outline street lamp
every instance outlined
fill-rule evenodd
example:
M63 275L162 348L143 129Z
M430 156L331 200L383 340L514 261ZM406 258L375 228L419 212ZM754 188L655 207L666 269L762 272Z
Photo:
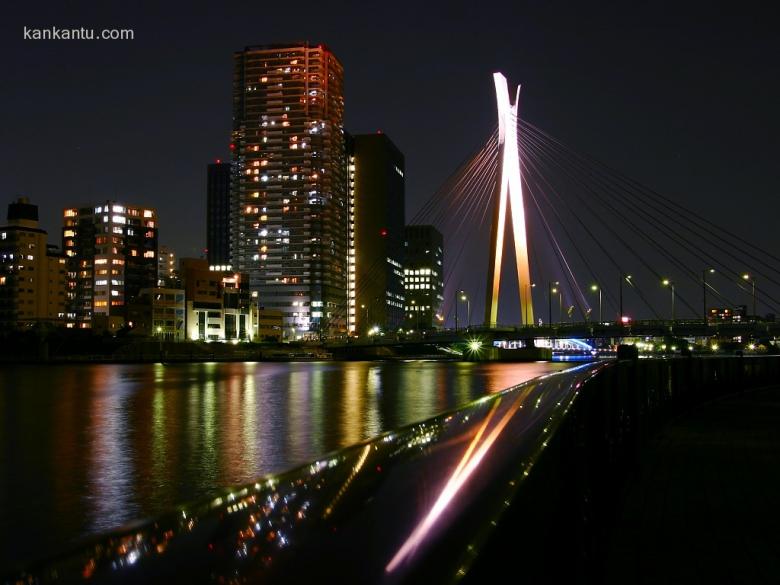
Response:
M710 268L702 271L702 283L703 305L703 316L705 328L708 324L707 313L707 300L706 302L707 295L706 291L707 287L706 277L707 273L714 274L716 269Z
M631 284L632 276L621 273L620 279L619 294L619 310L620 314L619 316L619 320L622 324L624 315L623 306L623 285L624 279L627 283Z
M743 280L750 282L752 286L752 292L753 308L752 313L753 319L757 319L756 308L756 287L755 278L746 273L742 275Z
M548 323L551 327L552 323L552 295L557 292L557 288L554 288L554 286L558 286L560 282L557 281L553 282L548 282Z
M361 306L360 304L362 310L363 309L365 313L365 322L364 326L366 331L367 332L369 328L369 318L368 309L366 305L362 303Z
M458 315L458 293L456 293L455 298L455 333L457 333L459 328Z
M667 278L662 281L663 286L669 286L671 290L671 318L673 324L675 321L675 293L674 282Z
M594 292L598 291L599 299L599 324L603 323L602 304L602 291L601 287L596 284L594 284L589 288Z
M461 290L460 292L459 290L459 296L460 300L466 302L467 304L467 331L470 327L470 300L465 291Z

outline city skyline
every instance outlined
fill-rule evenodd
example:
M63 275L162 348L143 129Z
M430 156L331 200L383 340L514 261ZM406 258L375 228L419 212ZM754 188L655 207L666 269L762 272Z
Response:
M386 30L378 30L379 16L351 15L347 21L325 16L317 23L284 24L281 11L266 9L264 31L252 30L252 20L261 21L259 8L228 19L224 25L207 24L207 13L195 10L177 27L173 9L114 11L110 7L67 14L52 6L51 19L90 24L106 21L135 28L135 40L103 45L100 53L78 42L23 41L21 28L40 19L16 6L4 25L3 43L17 58L8 64L10 85L1 102L20 114L10 123L1 156L8 164L2 174L9 199L22 195L40 203L44 228L54 234L60 208L113 198L130 199L159 207L161 223L172 228L161 240L184 256L199 256L205 246L205 217L185 204L204 200L204 164L228 157L230 118L229 81L231 54L245 45L305 38L331 46L346 68L346 128L357 133L384 129L408 157L407 215L411 216L493 125L490 76L497 69L523 84L524 115L552 133L667 194L677 196L720 223L729 220L743 228L758 225L757 244L769 245L767 214L749 212L737 218L724 209L729 195L751 178L754 205L778 214L772 195L777 178L768 155L779 120L772 106L778 91L778 68L765 51L775 34L763 28L758 15L749 17L718 12L665 11L663 5L639 19L628 13L582 13L571 8L556 16L543 7L517 5L502 22L464 5L453 5L447 19L450 34L438 29L434 10L423 8L412 25L388 17ZM31 125L51 127L59 156L49 163L52 173L40 177L18 146L29 144L29 109L46 105L46 115ZM161 46L194 40L194 32L208 26L211 33L196 52L175 53L172 46L158 55ZM187 138L164 156L152 130L154 124L163 133ZM440 41L467 29L477 36L467 47ZM170 106L176 87L189 95L182 112ZM458 67L428 67L447 51ZM32 65L40 72L38 80L15 83ZM381 72L367 67L390 45L394 54L383 53ZM77 94L86 79L96 85L94 96ZM170 176L140 170L156 167L164 159ZM178 213L183 214L192 230L173 225ZM697 28L697 44L687 41L690 24ZM406 26L428 35L401 36ZM171 82L162 79L175 63L177 74ZM116 129L116 136L102 132L104 123ZM421 127L405 123L411 119L426 119ZM409 42L389 45L395 34ZM727 145L737 139L743 147L735 151ZM430 55L422 61L410 57L418 53ZM625 82L619 87L612 81L616 74ZM474 108L464 117L464 106L470 102ZM415 95L401 89L413 83ZM452 133L458 140L437 140ZM599 43L585 42L600 34Z
M57 2L9 3L0 22L2 140L0 146L0 517L2 582L479 583L518 576L532 583L771 582L776 579L778 510L766 503L780 486L774 462L780 454L780 196L780 66L776 20L744 4L538 2L256 2Z

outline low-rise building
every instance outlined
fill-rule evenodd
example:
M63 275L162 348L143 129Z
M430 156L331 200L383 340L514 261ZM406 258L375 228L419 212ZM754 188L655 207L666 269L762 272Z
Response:
M180 289L156 287L141 290L136 300L127 306L127 324L133 335L140 335L153 336L166 341L185 341L185 291Z
M181 259L180 272L183 278L186 300L186 337L191 340L220 341L251 341L257 337L257 314L256 303L249 289L249 282L246 274L225 270L211 270L206 260L198 259Z

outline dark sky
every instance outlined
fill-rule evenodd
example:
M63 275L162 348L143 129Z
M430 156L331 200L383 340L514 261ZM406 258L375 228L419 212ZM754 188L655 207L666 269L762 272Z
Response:
M780 46L774 21L743 3L689 5L683 10L675 3L439 2L232 2L188 3L148 2L43 3L34 1L6 4L1 18L0 179L3 204L24 193L39 205L51 241L57 242L62 207L113 198L158 206L162 244L173 245L180 255L197 255L205 245L205 165L217 157L226 158L231 116L231 54L246 45L306 39L329 44L345 66L347 130L357 133L383 129L406 154L407 212L409 216L486 136L496 121L491 73L501 69L513 83L523 83L522 116L556 136L767 247L780 251L777 240L780 127ZM23 41L23 27L111 27L135 29L133 41Z

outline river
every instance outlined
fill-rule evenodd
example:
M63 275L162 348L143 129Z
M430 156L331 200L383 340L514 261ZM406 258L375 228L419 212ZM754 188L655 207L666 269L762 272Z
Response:
M265 474L278 472L396 427L418 421L531 378L570 366L562 363L478 363L413 361L405 362L347 362L48 365L5 365L0 370L0 571L17 561L65 550L83 537L113 529L136 519L157 515L180 502L207 497L218 488L248 483Z

